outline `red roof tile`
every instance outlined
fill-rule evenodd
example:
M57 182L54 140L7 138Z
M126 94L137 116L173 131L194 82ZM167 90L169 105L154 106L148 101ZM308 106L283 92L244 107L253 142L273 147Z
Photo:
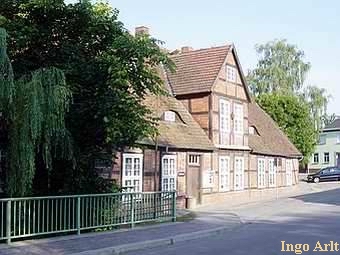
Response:
M175 95L179 95L195 93L206 92L210 91L224 62L231 47L230 45L197 50L181 53L171 56L171 58L174 62L176 66L176 72L167 72L169 83Z

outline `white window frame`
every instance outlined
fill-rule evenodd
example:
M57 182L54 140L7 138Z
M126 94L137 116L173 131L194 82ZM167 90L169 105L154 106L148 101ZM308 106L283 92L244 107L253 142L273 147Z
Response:
M266 166L266 162L265 158L258 158L257 166L258 176L258 188L263 188L266 186L265 179L266 181L265 175L266 169L265 164Z
M271 187L276 187L276 168L274 163L274 159L268 159L268 186Z
M323 155L324 156L323 159L323 163L325 164L329 164L330 162L330 153L328 152L324 152ZM328 155L328 159L326 162L325 158L326 160L326 155Z
M143 190L143 154L142 154L123 153L122 175L122 188L127 187L129 188L124 191L129 192L142 192ZM139 160L140 166L139 171L139 175L136 175L134 170L137 160ZM131 159L131 171L128 172L126 168L127 164L126 159ZM131 182L128 185L127 182ZM138 182L137 184L136 186L136 182Z
M244 125L243 121L244 115L244 108L243 104L238 103L234 103L234 133L242 135L244 133L244 129L243 125Z
M188 157L188 164L192 166L200 166L200 155L198 154L189 154Z
M286 185L288 186L292 186L293 182L293 169L292 160L288 159L286 159Z
M164 120L170 122L175 122L176 120L176 113L173 111L165 111L164 114Z
M219 156L219 191L223 192L225 191L229 191L230 189L230 157L228 156Z
M228 100L221 98L220 97L219 104L219 126L220 132L219 130L220 136L220 144L224 145L226 144L225 139L229 134L230 132L230 103Z
M337 134L337 137L336 144L340 144L340 134Z
M245 177L244 170L244 157L235 157L234 168L234 190L244 190L244 181Z
M319 157L319 153L314 153L313 156L313 162L314 164L318 164L320 160ZM317 157L317 161L315 161L316 155Z
M162 169L161 188L162 191L175 191L177 186L177 156L173 154L167 154L162 156L162 163L161 165Z
M237 68L233 66L229 65L226 65L226 79L227 81L236 83L237 79Z

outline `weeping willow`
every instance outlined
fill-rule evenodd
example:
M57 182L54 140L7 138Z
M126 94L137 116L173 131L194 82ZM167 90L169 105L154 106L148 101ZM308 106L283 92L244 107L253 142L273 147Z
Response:
M9 140L7 155L8 164L7 179L7 193L11 196L24 196L30 193L32 188L32 183L36 167L36 154L41 152L47 171L51 169L53 156L58 156L53 154L58 146L65 155L71 156L71 146L69 140L68 132L65 126L65 115L68 110L71 98L71 93L66 83L64 74L61 70L54 68L39 69L24 77L14 81L12 68L6 52L6 31L0 28L0 85L1 107L2 115L9 125L7 125Z
M11 64L9 58L7 54L7 48L6 39L7 35L6 30L0 27L0 110L3 111L8 111L7 106L12 103L14 92L13 72Z

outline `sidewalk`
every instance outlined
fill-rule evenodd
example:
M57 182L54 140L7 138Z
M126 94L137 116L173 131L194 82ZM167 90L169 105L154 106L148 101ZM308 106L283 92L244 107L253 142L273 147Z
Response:
M166 223L147 227L137 227L134 229L124 230L113 232L106 232L86 234L78 236L74 235L67 236L60 238L55 238L17 242L13 242L9 247L5 244L0 244L0 255L6 255L26 254L29 255L54 255L58 254L73 255L84 255L115 254L147 248L170 245L175 243L199 238L220 233L226 231L231 230L240 226L240 220L236 215L228 214L224 214L219 217L212 217L202 214L195 219L189 222Z
M232 199L226 199L224 203L220 202L200 205L192 210L197 213L219 211L230 212L234 209L241 207L263 203L291 197L299 196L308 194L327 191L336 189L340 189L340 182L309 183L302 181L298 184L290 187L273 188L271 189L259 190L261 195L249 197L246 199L240 200ZM246 198L247 191L244 191Z

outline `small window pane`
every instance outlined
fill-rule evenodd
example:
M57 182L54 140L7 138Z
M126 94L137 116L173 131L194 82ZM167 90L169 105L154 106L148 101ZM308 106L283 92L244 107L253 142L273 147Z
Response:
M192 165L199 165L200 163L200 156L198 155L189 155L189 164Z
M231 66L227 65L226 70L226 75L227 81L236 82L236 72L237 74L236 68Z

